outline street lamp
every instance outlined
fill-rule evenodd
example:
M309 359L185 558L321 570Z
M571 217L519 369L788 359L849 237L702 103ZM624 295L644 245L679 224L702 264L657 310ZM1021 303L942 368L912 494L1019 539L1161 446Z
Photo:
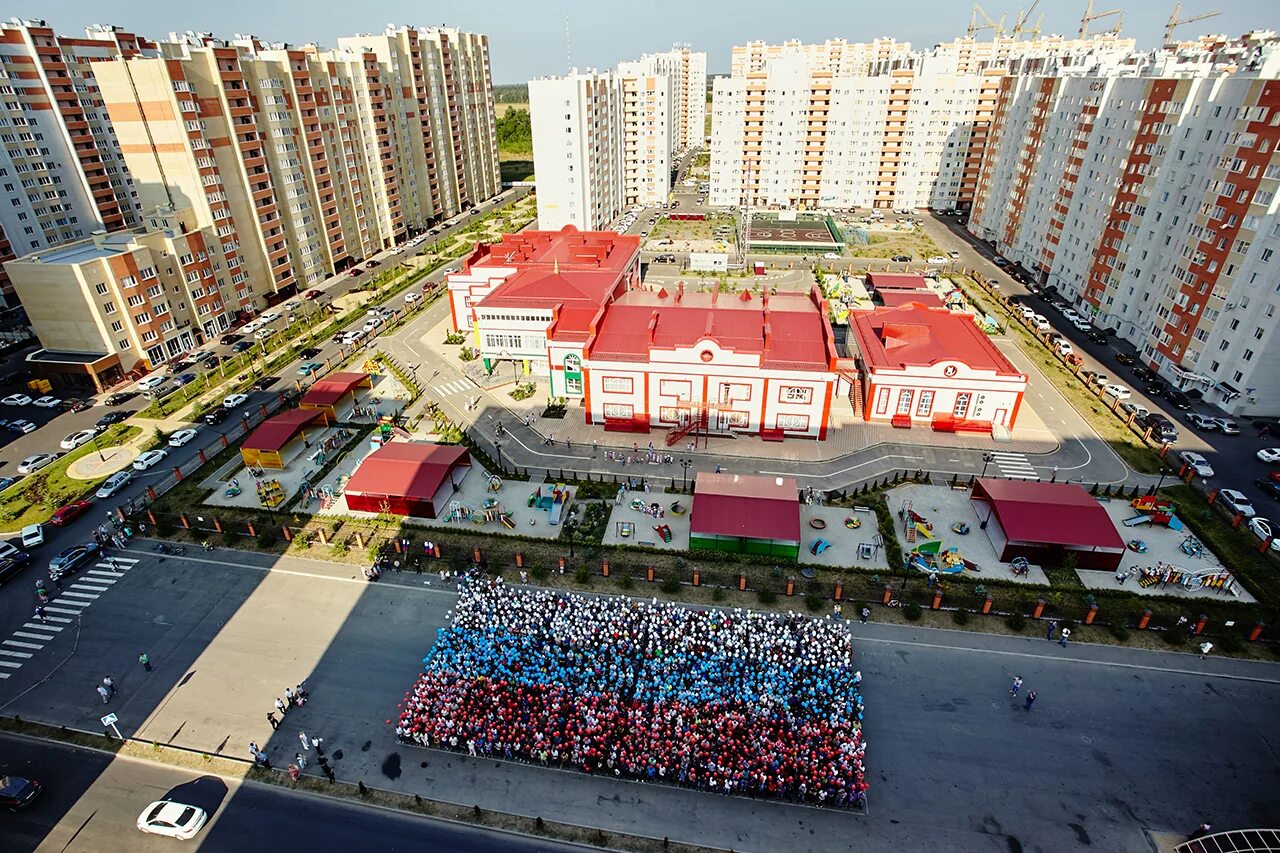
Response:
M577 524L572 518L565 520L564 528L568 536L569 547L570 551L569 555L571 559L574 555L574 535L576 530Z
M989 452L983 454L984 465L980 477L985 477L989 465L994 459L994 455Z
M505 467L503 463L501 444L500 440L495 435L494 445L497 456L496 460L499 468L505 474Z
M102 451L98 442L98 435L95 434L92 439L93 445L99 456L101 462L105 463L106 461L105 457Z
M690 459L682 458L679 463L682 468L682 492L687 490L687 481L688 471L694 463Z

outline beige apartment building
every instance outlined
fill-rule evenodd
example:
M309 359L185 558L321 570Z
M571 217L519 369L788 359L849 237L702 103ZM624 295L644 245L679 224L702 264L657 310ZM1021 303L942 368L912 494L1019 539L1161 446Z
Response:
M192 211L150 210L135 230L96 233L87 239L66 243L7 262L6 268L43 347L28 359L29 365L61 387L99 392L120 381L194 349L228 328L231 315L227 300L233 290L221 244L212 228L198 228Z

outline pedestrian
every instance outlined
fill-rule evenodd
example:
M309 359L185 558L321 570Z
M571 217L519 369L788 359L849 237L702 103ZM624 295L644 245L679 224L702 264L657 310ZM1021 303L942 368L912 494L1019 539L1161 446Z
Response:
M307 761L306 757L303 753L299 752L295 756L295 762L299 767L300 769L305 770L307 765Z
M937 573L931 571L928 577L928 587L931 588L937 583L938 578Z
M286 705L278 696L275 700L275 706L281 715L282 717L287 714L288 707Z
M1025 698L1025 710L1029 712L1038 695L1036 691L1029 691Z
M145 651L140 653L138 658L139 662L143 667L145 671L149 672L152 671L152 665L148 654Z
M841 619L842 607L841 602L835 602L833 610L833 614L834 618L838 620Z
M869 618L870 612L868 608L864 606L861 610L860 615L860 619L861 623L865 625Z
M1210 654L1214 646L1211 642L1205 641L1199 646L1200 654L1199 658L1203 660L1206 656Z
M116 689L114 680L108 675L103 677L103 686L107 688L111 696L115 696Z
M1064 648L1067 646L1069 638L1071 634L1071 630L1067 627L1063 627L1060 633L1059 645Z
M1050 619L1047 625L1046 640L1052 640L1054 632L1056 631L1058 625L1057 621Z
M528 575L526 570L521 569L520 574L520 580L521 584L527 584Z
M268 756L264 751L259 750L255 757L258 762L267 770L273 769Z
M335 776L333 771L327 763L322 762L320 766L322 771L331 785L335 782Z
M1120 568L1117 572L1115 576L1118 585L1123 586L1128 577L1128 572L1126 568Z
M102 699L103 704L107 704L109 702L111 695L109 690L105 685L99 684L96 689Z
M288 772L289 776L292 781L292 787L296 788L301 776L300 768L295 764L290 764L288 767Z
M1010 688L1010 694L1013 698L1017 696L1024 680L1016 674Z
M306 752L310 747L310 741L305 731L301 731L298 736L304 752Z
M309 693L301 683L295 687L295 695L296 703L300 706L305 705L309 697Z
M273 730L278 729L279 723L273 712L267 712L266 717Z
M1202 822L1189 836L1188 840L1200 838L1208 834L1211 830L1211 824L1207 822Z
M315 750L318 756L324 756L324 752L322 747L323 739L324 738L314 737L311 740L311 745Z
M38 604L35 609L35 616L43 623L47 623L47 616L45 608L43 604Z
M284 691L285 702L289 708L293 708L296 703L296 698L292 689L287 686Z
M248 746L248 750L253 757L255 761L257 761L260 750L259 746L254 742L252 740Z
M60 578L61 577L57 575L51 574L50 577L54 584L57 589L62 589L62 584Z

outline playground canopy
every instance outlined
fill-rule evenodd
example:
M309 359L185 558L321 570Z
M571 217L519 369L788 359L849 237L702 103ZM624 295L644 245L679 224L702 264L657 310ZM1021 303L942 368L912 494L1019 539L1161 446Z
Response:
M471 468L471 460L466 449L460 446L409 442L392 442L373 452L359 465L344 489L348 508L352 510L428 518L443 516L454 490L454 470Z
M867 274L867 284L873 289L879 291L889 290L912 291L923 291L927 292L930 290L928 281L920 273L904 273L878 272L872 271Z
M690 519L690 549L715 550L793 558L797 558L800 541L800 515L797 483L793 478L704 473L696 479Z
M293 409L271 417L258 426L241 445L242 459L246 465L275 468L284 468L283 450L297 437L304 434L305 428L319 420L324 427L331 422L329 413L323 410L307 410Z
M1000 560L1005 561L1021 556L1040 564L1060 562L1067 553L1074 554L1078 568L1115 571L1125 555L1125 543L1105 509L1083 487L1073 484L982 478L975 483L972 500L976 512Z
M353 399L358 388L373 388L372 378L369 373L339 372L327 376L316 381L308 390L300 400L299 407L303 409L324 409L332 418L337 419L337 407L349 396Z

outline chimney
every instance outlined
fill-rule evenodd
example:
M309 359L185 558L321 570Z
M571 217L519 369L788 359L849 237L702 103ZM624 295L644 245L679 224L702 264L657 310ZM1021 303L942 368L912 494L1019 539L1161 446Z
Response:
M684 289L684 283L681 279L681 281L677 282L677 287L675 299L676 304L680 302L683 295Z

